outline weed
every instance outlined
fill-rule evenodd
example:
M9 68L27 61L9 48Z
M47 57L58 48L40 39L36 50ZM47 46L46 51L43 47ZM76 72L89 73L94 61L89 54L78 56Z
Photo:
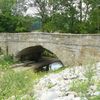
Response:
M49 90L51 88L54 87L54 84L50 83L49 82L47 86Z
M84 75L86 79L87 80L80 80L78 79L73 81L72 85L71 86L70 90L77 92L82 99L83 100L84 96L85 97L89 100L99 100L100 96L96 96L94 97L90 95L89 94L89 89L91 85L96 84L94 83L95 81L94 79L93 81L93 77L95 74L96 69L95 64L91 63L89 64L86 65L88 66L84 67L85 72Z
M31 84L30 82L33 80L28 76L30 75L27 75L27 74L23 72L19 73L17 72L16 74L14 71L8 70L0 80L0 99L11 96L11 95L15 95L25 93L27 92Z
M17 95L24 95L31 91L33 89L33 85L36 84L36 80L40 79L42 77L46 74L48 73L41 73L43 72L37 73L35 73L31 70L16 72L8 68L7 70L3 71L3 75L4 76L0 77L0 100L4 100L10 97L15 96L19 98L20 98L21 97ZM34 93L33 92L32 97L34 97ZM17 99L19 100L21 99ZM32 100L34 100L33 98Z
M14 63L12 56L7 55L3 55L1 56L0 57L0 70L6 70L10 68L10 65Z

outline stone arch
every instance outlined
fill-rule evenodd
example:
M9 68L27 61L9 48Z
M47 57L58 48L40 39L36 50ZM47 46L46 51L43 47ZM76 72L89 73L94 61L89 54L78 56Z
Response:
M23 49L17 53L15 58L18 60L23 62L24 61L28 61L26 60L38 62L42 57L47 57L59 59L56 54L55 54L51 51L46 48L44 48L44 47L40 45L35 45L37 46L30 46Z
M43 70L48 71L50 68L50 64L55 63L53 62L58 62L62 64L63 65L62 61L55 55L57 54L55 54L49 50L40 45L35 45L37 46L31 46L23 49L17 53L16 57L18 61L25 62L28 64L30 64L30 63L35 65L34 68L36 71L45 71Z

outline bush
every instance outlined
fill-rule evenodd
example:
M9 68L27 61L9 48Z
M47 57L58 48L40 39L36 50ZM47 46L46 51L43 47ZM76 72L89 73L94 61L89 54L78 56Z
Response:
M17 16L6 14L0 14L0 32L12 32L10 33L19 32L29 32L32 26L32 21L33 19L31 17Z

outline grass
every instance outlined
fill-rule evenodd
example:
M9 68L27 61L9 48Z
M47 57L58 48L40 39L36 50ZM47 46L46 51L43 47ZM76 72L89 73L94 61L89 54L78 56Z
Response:
M44 75L46 74L44 73L33 73L33 71L29 70L31 71L16 72L15 72L12 70L7 70L6 72L5 70L3 77L0 78L0 100L5 100L5 99L10 97L14 95L16 96L19 95L27 94L28 92L32 90L33 85L34 85L36 80L40 78Z
M90 100L100 100L100 96L93 96L95 97L91 97Z
M27 88L31 85L29 84L31 80L28 75L27 76L24 72L22 73L16 73L10 70L9 70L7 71L6 71L4 75L0 80L0 99L3 99L1 98L6 99L4 98L8 97L12 95L15 95L24 93L29 89Z
M11 57L9 56L4 56L4 58L3 56L1 60L0 58L0 100L5 100L10 97L15 96L15 100L35 100L34 96L34 92L32 92L34 84L36 84L39 79L45 75L52 73L58 73L66 68L67 67L63 67L57 70L48 72L49 73L45 72L41 72L35 73L31 70L21 71L16 72L13 70L12 70L10 66L14 63ZM78 94L82 99L83 100L84 97L88 98L88 100L100 100L100 96L92 96L88 95L88 91L90 86L93 84L97 84L97 90L100 91L100 81L97 81L93 80L93 76L95 75L95 64L94 64L90 62L88 62L90 63L86 65L85 70L84 76L86 77L86 80L82 81L78 80L78 79L73 81L73 84L72 82L70 90L72 91L76 91ZM54 85L50 83L48 86L48 88L54 87L52 86ZM27 93L29 96L30 97L21 98L26 95Z
M6 55L4 55L0 57L0 70L4 70L2 71L9 69L11 64L15 63L14 62L12 56L7 55L9 56Z
M0 60L0 100L4 100L10 97L15 96L16 98L16 100L20 100L21 96L26 94L30 92L33 88L34 83L35 85L36 80L40 79L42 77L48 73L43 73L41 72L35 73L31 70L22 71L16 72L12 69L11 68L11 64L13 64L14 63L12 59L10 57L6 56L5 58L5 56L1 59ZM34 100L33 97L34 97L34 93L32 95L31 94L32 100ZM24 98L23 100L25 100Z
M55 86L54 84L50 83L49 82L47 86L48 88L49 89Z
M30 93L32 90L35 83L36 85L37 80L38 80L45 75L49 74L50 73L57 73L63 70L64 70L65 67L63 67L60 69L56 71L51 71L47 73L48 72L41 72L35 73L31 70L21 71L17 71L17 72L12 69L11 66L14 62L15 63L12 58L11 56L6 56L6 55L0 58L0 100L5 100L10 97L14 97L13 96L17 99L15 100L20 100L21 97L27 94L31 95L30 96L30 99L28 100L35 100L33 99L34 97L34 93ZM50 84L49 83L48 88L51 88L52 86L52 84ZM25 98L21 100L26 100L27 100L27 96L26 99Z

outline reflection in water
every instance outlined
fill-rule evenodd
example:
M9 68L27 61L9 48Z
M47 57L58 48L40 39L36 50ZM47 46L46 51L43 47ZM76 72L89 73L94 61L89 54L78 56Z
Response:
M53 71L58 69L64 66L62 64L61 62L55 62L49 65L51 70L53 70Z

